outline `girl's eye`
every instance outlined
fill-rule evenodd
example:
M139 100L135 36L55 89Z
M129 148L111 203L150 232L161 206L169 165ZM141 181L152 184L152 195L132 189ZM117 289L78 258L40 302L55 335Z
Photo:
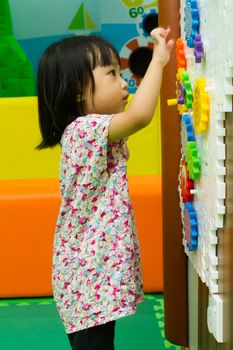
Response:
M116 70L111 70L110 73L112 76L116 76Z

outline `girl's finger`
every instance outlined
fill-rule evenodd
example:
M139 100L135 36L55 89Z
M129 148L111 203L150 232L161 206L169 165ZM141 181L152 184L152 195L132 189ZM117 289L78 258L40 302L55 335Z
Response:
M158 27L158 28L153 29L150 34L152 38L156 37L156 41L157 39L158 34L161 38L166 38L170 32L170 28L165 29L163 28Z
M150 33L150 36L158 42L160 42L162 38L162 36L161 36L159 28L155 28L157 29L153 29Z
M175 43L173 39L170 39L167 43L166 45L168 50L169 50L169 53L171 51L174 46L174 42Z
M166 28L168 29L163 29L162 33L161 31L161 35L164 39L165 37L166 39L169 34L171 30L169 29L171 28Z

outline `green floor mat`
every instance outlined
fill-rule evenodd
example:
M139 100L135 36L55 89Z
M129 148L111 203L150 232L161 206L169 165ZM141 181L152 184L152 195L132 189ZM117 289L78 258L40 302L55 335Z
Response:
M69 350L70 348L68 340L52 299L48 298L36 299L26 299L0 300L0 339L1 349L8 350L54 350ZM145 303L138 305L137 314L117 320L115 346L115 350L162 350L164 349L177 350L181 348L174 345L164 339L164 324L163 301L162 295L145 295Z

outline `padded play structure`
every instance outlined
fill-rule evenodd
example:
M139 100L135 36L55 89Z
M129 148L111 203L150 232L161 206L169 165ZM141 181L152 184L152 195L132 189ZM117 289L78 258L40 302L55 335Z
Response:
M60 151L59 147L38 152L34 150L40 139L40 134L38 125L37 106L37 97L22 97L20 98L0 98L0 138L1 166L0 179L57 178L58 174ZM158 106L155 117L150 125L145 129L130 137L128 143L131 153L128 163L128 171L129 175L140 175L159 174L161 165L160 146L160 111Z
M52 295L51 280L52 249L54 228L60 204L59 185L58 179L26 179L22 180L0 180L1 239L0 252L0 277L1 281L0 292L0 298L13 297L45 296ZM162 291L163 286L162 269L161 200L161 175L146 175L144 176L130 176L129 181L131 196L136 217L137 226L139 233L140 246L142 258L142 265L144 284L144 291L149 292Z
M51 282L51 259L54 230L60 202L58 172L60 151L59 146L51 150L36 151L35 147L40 139L37 111L37 97L25 97L23 98L0 98L0 136L2 168L0 183L1 238L0 253L0 297L20 297L52 295ZM160 161L160 138L153 138L153 135L159 135L159 108L158 108L153 122L149 127L130 138L129 145L131 155L128 169L130 190L135 213L141 248L144 289L147 292L163 291L162 234L161 197L161 175L156 173L156 163L150 160L158 158L158 165ZM147 174L142 171L147 168Z

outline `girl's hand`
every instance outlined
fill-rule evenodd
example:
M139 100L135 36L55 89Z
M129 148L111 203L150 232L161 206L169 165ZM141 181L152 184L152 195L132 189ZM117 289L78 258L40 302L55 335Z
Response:
M170 53L174 45L174 40L171 39L167 41L167 37L170 32L170 28L165 29L163 28L157 28L152 30L150 34L153 40L154 38L155 42L153 53L153 59L157 60L163 67L166 65L170 58Z

